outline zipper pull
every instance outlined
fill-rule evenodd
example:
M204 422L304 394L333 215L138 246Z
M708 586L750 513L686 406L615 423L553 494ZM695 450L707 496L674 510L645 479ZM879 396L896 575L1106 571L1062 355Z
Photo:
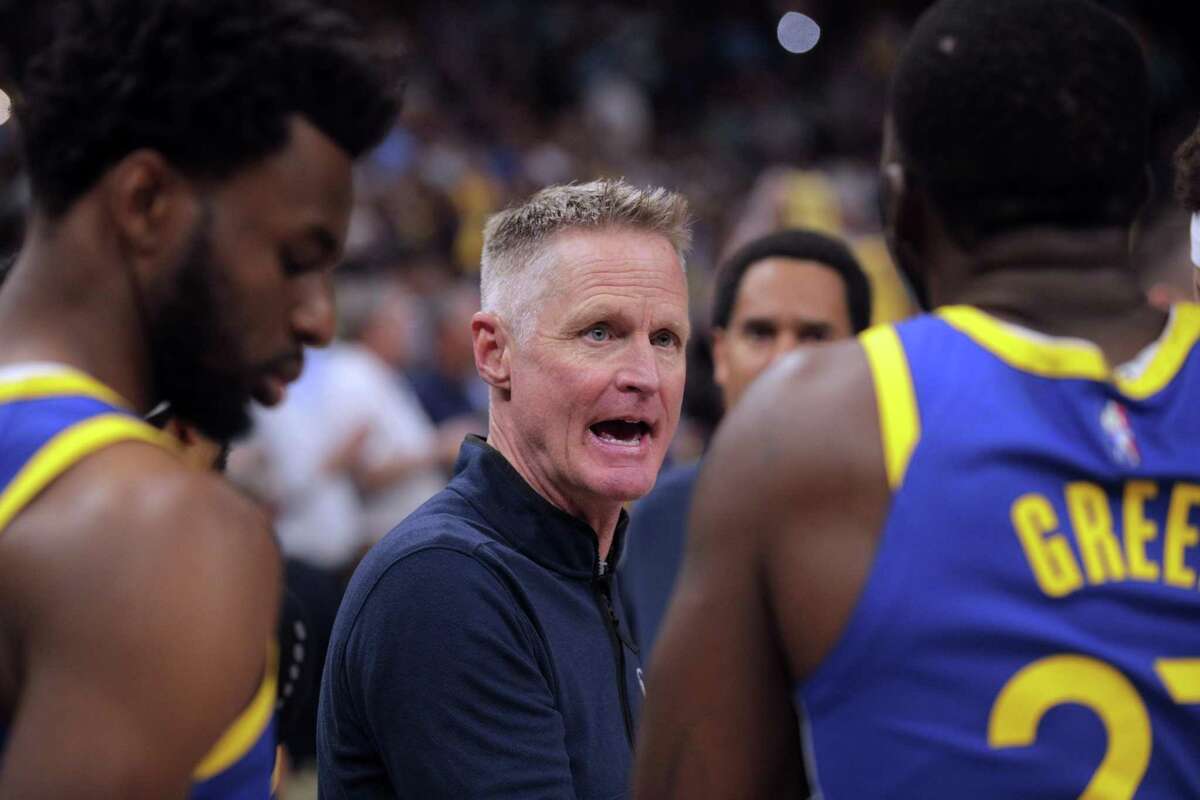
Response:
M597 577L603 577L606 575L608 567L606 559L599 559L597 563Z

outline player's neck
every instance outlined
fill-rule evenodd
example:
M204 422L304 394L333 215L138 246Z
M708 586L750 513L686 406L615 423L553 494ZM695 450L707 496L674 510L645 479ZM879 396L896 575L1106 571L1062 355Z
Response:
M27 362L53 362L79 369L108 386L130 402L137 411L145 411L153 403L150 358L139 316L130 298L128 282L119 270L97 268L94 254L85 253L66 236L46 237L33 226L0 296L0 364Z
M1116 229L1083 233L1046 230L1025 231L989 241L962 261L959 280L944 282L935 296L938 305L958 303L974 305L1000 318L1052 336L1077 337L1097 343L1111 364L1127 361L1161 333L1166 314L1149 307L1128 260L1126 231Z

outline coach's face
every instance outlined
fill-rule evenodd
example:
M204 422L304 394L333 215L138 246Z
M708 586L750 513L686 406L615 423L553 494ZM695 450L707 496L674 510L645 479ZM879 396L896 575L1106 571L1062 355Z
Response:
M640 497L651 489L679 420L685 376L685 345L689 330L686 283L680 260L670 243L661 235L626 229L574 230L558 234L548 246L551 265L544 272L531 332L514 343L511 359L511 402L507 404L527 478L544 496L572 513L580 514L596 504L618 503Z

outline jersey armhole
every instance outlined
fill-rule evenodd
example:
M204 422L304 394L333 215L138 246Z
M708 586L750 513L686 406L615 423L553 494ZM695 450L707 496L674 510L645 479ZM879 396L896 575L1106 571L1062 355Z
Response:
M889 325L871 328L860 335L859 340L864 349L872 375L886 472L889 488L894 492L902 485L912 454L921 435L921 427L909 364L895 327Z
M252 701L226 730L194 771L193 780L198 783L208 780L238 763L260 740L273 718L277 697L278 646L273 642L268 645L263 678Z

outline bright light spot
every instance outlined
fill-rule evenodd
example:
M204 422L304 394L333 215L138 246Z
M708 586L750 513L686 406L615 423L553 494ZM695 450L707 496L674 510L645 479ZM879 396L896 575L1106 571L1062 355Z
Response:
M820 27L813 19L804 14L797 12L787 12L782 17L777 28L778 41L784 49L792 53L804 53L813 49L819 41L820 35Z
M8 95L1 90L0 91L0 126L7 122L11 115L11 101Z

